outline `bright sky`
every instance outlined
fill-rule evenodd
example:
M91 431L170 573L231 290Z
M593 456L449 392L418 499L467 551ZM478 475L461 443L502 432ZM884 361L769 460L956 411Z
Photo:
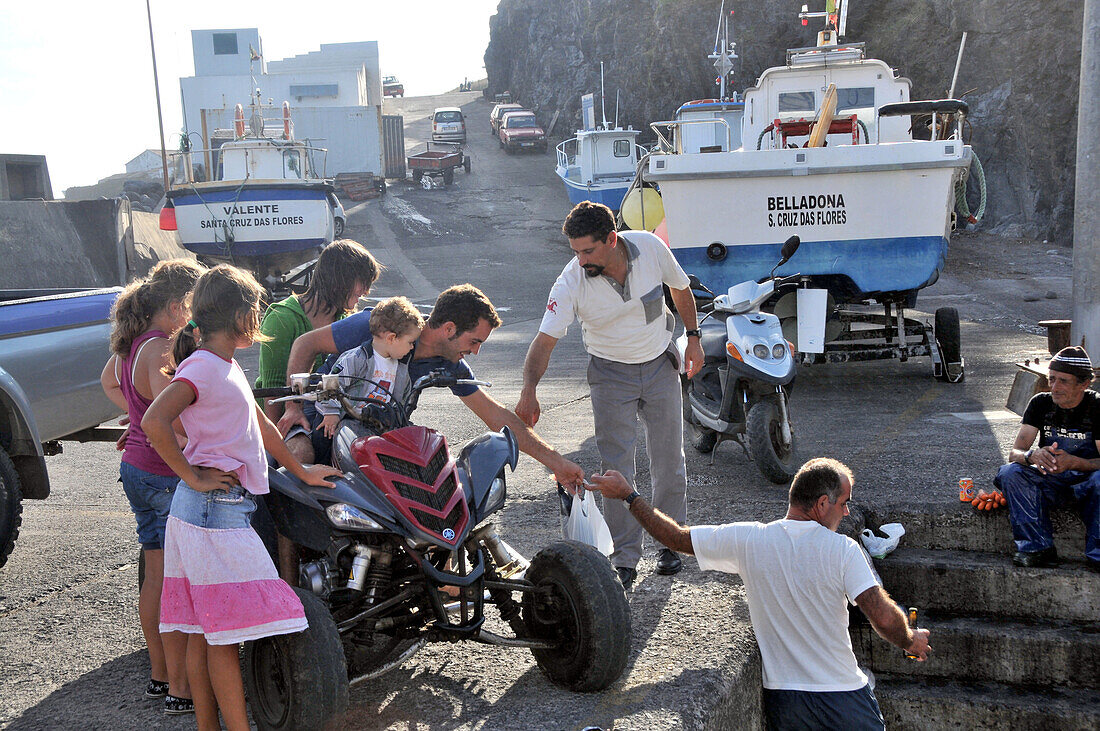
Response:
M146 148L159 148L159 141L145 0L109 0L103 4L84 0L5 0L0 3L0 154L46 154L54 195L60 197L67 186L92 184L108 175L124 172L124 164ZM175 149L182 124L179 78L194 75L190 30L258 27L267 62L319 49L322 43L377 40L382 74L396 74L404 83L407 96L432 95L485 76L483 56L489 39L489 17L495 13L498 0L425 0L338 2L330 0L263 0L255 3L236 0L150 0L167 146Z

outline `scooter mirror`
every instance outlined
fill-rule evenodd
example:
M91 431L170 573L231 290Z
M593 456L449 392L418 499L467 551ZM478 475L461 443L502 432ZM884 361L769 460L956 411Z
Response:
M800 246L800 237L797 235L793 235L786 240L781 249L781 260L778 266L780 266L788 262Z

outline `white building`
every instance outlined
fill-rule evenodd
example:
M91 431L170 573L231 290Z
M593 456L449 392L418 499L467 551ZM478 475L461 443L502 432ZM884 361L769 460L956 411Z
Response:
M329 177L342 172L382 173L381 111L382 99L377 41L333 44L322 44L320 50L268 63L262 57L262 43L257 29L192 30L195 76L180 79L185 131L191 138L193 149L216 148L224 140L215 138L215 130L232 129L234 109L239 102L247 110L252 90L250 71L254 73L263 101L274 106L264 116L279 116L282 101L290 102L295 138L329 149L324 173ZM210 164L202 155L196 155L195 163ZM253 50L260 58L252 62Z
M162 155L161 151L158 147L157 149L146 149L125 164L126 173L134 173L155 170L161 170L162 166Z

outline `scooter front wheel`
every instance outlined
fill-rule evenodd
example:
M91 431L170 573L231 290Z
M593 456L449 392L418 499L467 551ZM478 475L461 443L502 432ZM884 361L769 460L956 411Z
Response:
M758 401L751 407L747 418L746 433L750 453L761 473L770 481L777 484L786 484L794 475L798 469L795 436L792 429L790 441L784 444L778 403L770 397Z

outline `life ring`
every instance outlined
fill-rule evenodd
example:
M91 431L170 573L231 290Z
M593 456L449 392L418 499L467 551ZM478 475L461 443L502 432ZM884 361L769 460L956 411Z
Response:
M245 136L245 124L242 105L238 103L235 108L234 126L234 130L237 138L240 139Z
M284 132L284 138L288 140L291 139L291 120L289 102L284 100L282 107Z

